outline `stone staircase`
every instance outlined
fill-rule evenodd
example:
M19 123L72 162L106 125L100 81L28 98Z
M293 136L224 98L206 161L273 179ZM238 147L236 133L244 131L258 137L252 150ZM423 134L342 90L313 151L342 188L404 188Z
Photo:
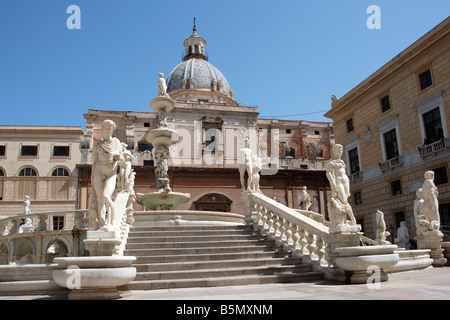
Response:
M57 285L53 279L52 274L53 270L55 270L57 266L56 264L30 264L26 265L4 265L0 266L0 296L17 295L25 295L48 294L50 295L63 294L68 292L68 290Z
M252 230L251 226L241 225L205 225L165 226L161 227L138 224L133 226L129 234L124 255L136 256L137 260L134 264L137 270L137 275L133 282L119 289L124 290L145 290L175 288L223 286L287 282L303 282L323 279L323 273L313 271L310 265L302 264L300 258L292 258L289 252L284 252L281 247Z

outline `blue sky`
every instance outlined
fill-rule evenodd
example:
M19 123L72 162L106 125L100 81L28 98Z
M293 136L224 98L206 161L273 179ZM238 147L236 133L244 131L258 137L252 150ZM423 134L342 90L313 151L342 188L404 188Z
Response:
M328 121L323 115L330 107L330 94L341 97L445 19L450 11L450 1L446 0L365 0L277 1L255 0L200 1L108 0L0 0L0 125L53 125L86 127L83 115L89 109L150 112L149 102L156 96L157 73L162 72L167 76L172 69L181 62L184 40L192 34L192 20L197 17L197 33L206 40L209 61L223 72L234 92L236 100L244 105L259 107L260 116L295 120ZM67 9L72 4L81 8L81 30L70 30L66 27ZM365 24L370 15L366 11L370 5L378 5L381 10L381 30L369 30Z

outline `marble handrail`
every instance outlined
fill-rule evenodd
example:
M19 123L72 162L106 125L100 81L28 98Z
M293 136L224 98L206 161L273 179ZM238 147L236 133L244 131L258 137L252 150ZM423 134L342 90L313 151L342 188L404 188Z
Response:
M291 250L293 256L301 257L317 267L325 267L329 265L327 259L328 247L325 239L329 234L329 228L322 223L315 220L291 208L289 208L266 196L261 193L248 193L248 197L251 199L249 208L251 208L250 216L253 223L254 228L258 230L263 234L275 240L278 245L282 245L285 250Z

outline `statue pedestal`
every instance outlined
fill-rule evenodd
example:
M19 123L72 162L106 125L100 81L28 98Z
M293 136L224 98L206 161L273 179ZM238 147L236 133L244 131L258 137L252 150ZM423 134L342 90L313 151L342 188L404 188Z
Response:
M338 232L334 232L330 232L325 238L326 243L328 244L327 249L327 259L330 263L329 273L329 277L326 275L327 278L333 279L339 282L346 282L349 275L345 270L338 267L335 260L339 255L336 250L339 248L354 247L360 246L360 235L363 233L355 232ZM330 231L332 230L331 226L330 227ZM337 228L333 228L334 231Z
M443 234L438 230L433 231L425 231L421 236L417 236L416 238L418 245L418 249L431 249L430 256L433 260L433 267L441 267L446 264L447 260L444 256L444 250L441 245L443 238Z
M90 256L110 256L115 255L121 244L119 230L113 231L87 231L86 238L84 241L85 247L89 252Z

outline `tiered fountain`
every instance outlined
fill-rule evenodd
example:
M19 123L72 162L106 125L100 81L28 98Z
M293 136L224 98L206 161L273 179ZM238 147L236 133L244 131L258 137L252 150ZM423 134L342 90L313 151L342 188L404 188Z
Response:
M140 204L151 210L171 210L188 201L191 196L187 193L172 192L168 175L169 147L179 141L180 137L177 131L168 128L167 121L167 114L172 111L175 106L175 102L167 93L167 86L163 74L160 72L158 83L159 92L157 97L150 102L150 107L158 114L159 122L159 127L151 131L144 137L145 141L153 145L154 155L156 162L156 167L155 171L156 179L156 192L138 196L136 201Z

